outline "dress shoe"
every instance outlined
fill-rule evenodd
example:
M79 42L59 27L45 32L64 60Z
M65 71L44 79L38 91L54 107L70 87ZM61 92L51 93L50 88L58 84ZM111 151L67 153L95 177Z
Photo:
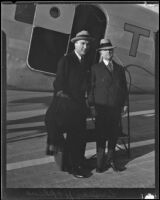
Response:
M110 163L110 167L116 172L120 171L116 165L114 161L111 161Z
M105 170L109 170L107 169L111 168L114 170L112 171L118 172L123 171L127 168L122 166L116 165L118 164L114 161L116 160L111 160L107 162L105 162Z
M105 163L105 168L108 169L111 167L113 170L113 171L117 172L125 170L127 168L122 167L124 168L121 167L120 169L120 165L119 167L114 160L110 160L110 161Z
M81 168L78 168L74 170L72 174L73 174L74 177L79 178L87 178L91 176L91 173L87 172L85 169Z
M121 172L127 169L125 168L127 167L117 165L114 161L110 163L110 167L112 167L112 169L116 172Z
M106 168L110 168L111 167L114 171L118 171L118 169L114 161L114 150L111 149L111 151L109 148L107 156L107 160L105 162L105 166Z

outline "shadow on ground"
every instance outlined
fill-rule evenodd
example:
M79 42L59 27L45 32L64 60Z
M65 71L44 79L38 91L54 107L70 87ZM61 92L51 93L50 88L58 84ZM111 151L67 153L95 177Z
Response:
M127 169L126 166L127 164L133 160L151 152L154 151L155 147L154 144L150 144L148 145L144 145L139 147L135 147L130 150L130 157L128 158L126 151L122 150L124 151L117 151L115 156L116 164L120 172L121 171L125 171ZM96 168L96 155L93 155L93 156L87 159L86 158L86 162L85 165L88 166L88 167L91 171ZM104 171L106 171L110 168L106 167ZM107 153L105 156L105 161L107 158Z

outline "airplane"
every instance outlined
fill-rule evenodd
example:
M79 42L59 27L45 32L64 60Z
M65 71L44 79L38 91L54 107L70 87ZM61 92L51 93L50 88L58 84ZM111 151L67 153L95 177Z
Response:
M159 55L156 51L156 44L158 44L159 24L159 15L158 4L151 6L147 4L103 3L70 3L68 4L44 2L24 3L1 3L1 28L3 36L6 37L6 65L2 66L3 70L6 66L6 78L2 76L2 80L6 81L7 89L34 91L44 91L49 92L53 91L53 82L56 77L57 63L61 56L68 53L73 50L73 44L69 41L78 32L84 29L89 31L92 36L96 39L91 49L88 61L91 65L101 60L96 50L102 37L111 39L113 45L116 46L114 59L119 63L123 65L125 69L130 93L154 93L156 88L155 85L156 69L157 67L155 61ZM33 103L25 104L24 98L29 94L20 94L13 91L14 98L11 102L8 95L7 99L9 102L7 110L7 123L2 123L2 129L5 134L7 124L7 157L10 153L10 142L22 140L46 135L43 128L44 124L43 116L46 108L39 106L34 109L35 105ZM152 117L154 110L136 111L127 116L136 116L146 113ZM137 133L132 136L138 138L145 135L144 123L142 129L138 129ZM124 131L128 130L128 150L130 143L130 126L128 121L128 125L124 126ZM5 106L2 106L2 112L5 113ZM152 128L152 123L145 122L147 124ZM154 135L150 134L149 139ZM15 148L20 144L16 143ZM1 47L5 47L4 42ZM18 99L23 95L23 99ZM6 99L2 99L4 104ZM16 162L15 157L12 161ZM11 179L7 180L9 184ZM7 163L8 166L13 164ZM146 107L150 104L150 100ZM15 156L15 152L11 155ZM33 160L30 161L34 164ZM10 112L10 106L12 111Z
M73 50L73 44L69 41L78 32L82 30L88 30L95 39L95 41L88 56L88 61L91 66L100 59L96 50L102 38L109 38L116 47L114 60L123 65L126 71L127 82L130 87L130 92L137 93L155 93L155 72L156 66L155 59L158 54L155 49L158 42L159 30L159 3L150 6L144 2L144 4L106 3L101 4L93 3L54 3L38 2L26 3L1 3L2 22L1 29L6 37L6 80L7 88L12 89L16 89L42 91L53 91L53 81L55 80L58 60L65 54Z

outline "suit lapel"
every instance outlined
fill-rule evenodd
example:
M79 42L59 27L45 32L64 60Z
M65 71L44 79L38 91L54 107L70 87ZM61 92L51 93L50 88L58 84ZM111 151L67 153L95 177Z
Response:
M77 56L74 51L71 53L72 58L75 63L80 64L80 62Z
M102 63L100 63L103 68L108 71L111 76L112 76L113 72L110 71L103 61L100 62Z

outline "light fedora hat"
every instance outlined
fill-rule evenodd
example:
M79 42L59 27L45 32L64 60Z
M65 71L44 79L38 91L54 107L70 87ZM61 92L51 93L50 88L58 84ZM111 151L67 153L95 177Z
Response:
M107 50L111 49L116 48L116 46L112 46L112 44L110 40L111 39L101 39L99 49L98 47L97 51L103 50Z
M77 33L75 37L71 39L71 43L72 41L73 43L79 40L85 40L90 41L94 41L94 38L90 36L89 32L85 30L80 31L79 33Z

